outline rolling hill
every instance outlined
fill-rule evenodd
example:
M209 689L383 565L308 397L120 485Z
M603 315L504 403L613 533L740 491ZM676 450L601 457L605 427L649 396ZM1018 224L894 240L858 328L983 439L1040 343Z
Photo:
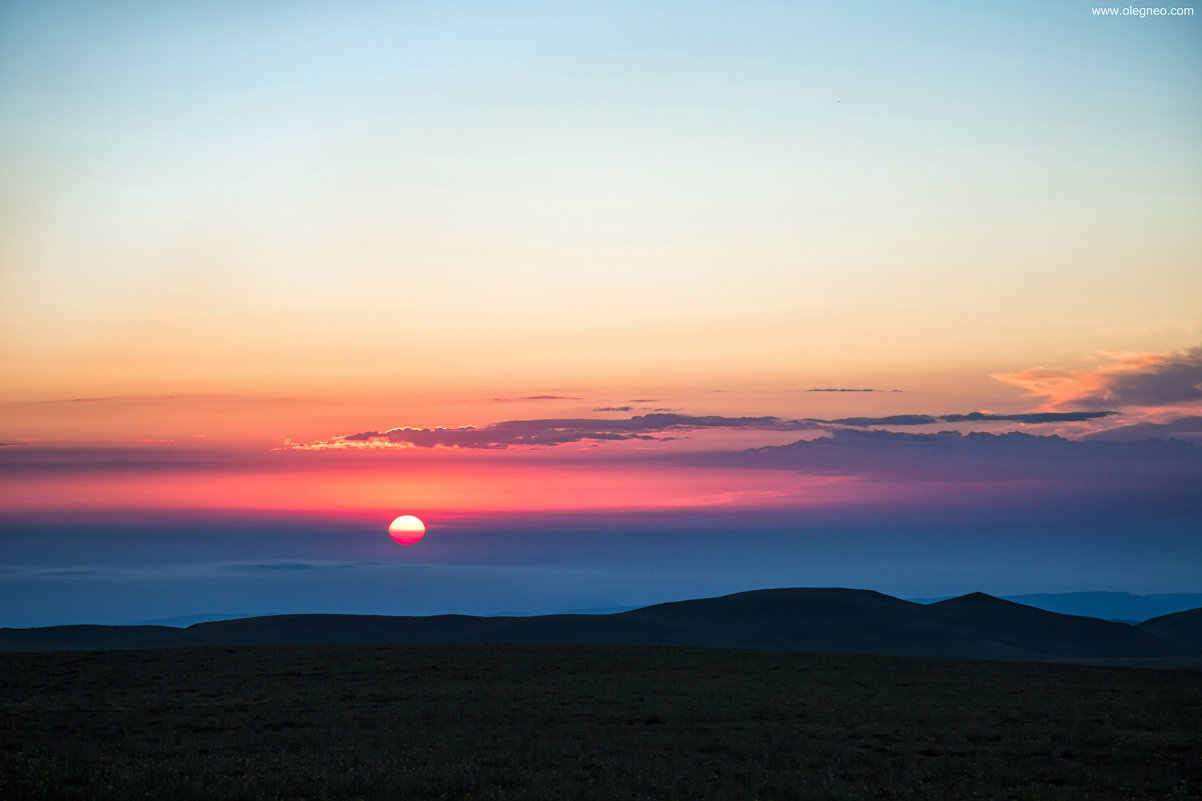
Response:
M1202 610L1178 613L1134 625L1051 612L976 593L923 606L868 590L796 588L751 591L720 597L666 603L613 614L595 615L575 614L522 617L481 617L458 615L418 617L318 614L268 616L199 623L185 628L166 626L64 626L24 629L0 629L0 652L336 643L558 643L687 646L1034 661L1097 661L1142 663L1202 656Z

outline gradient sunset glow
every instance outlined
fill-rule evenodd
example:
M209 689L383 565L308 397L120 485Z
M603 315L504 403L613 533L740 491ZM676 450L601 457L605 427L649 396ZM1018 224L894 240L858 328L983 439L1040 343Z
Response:
M1202 592L1202 190L1202 53L1198 18L1099 19L1070 4L982 4L572 3L250 5L225 1L193 5L7 3L0 11L0 261L0 515L0 594L14 611L1 624L127 621L214 611L326 611L323 599L355 611L564 611L774 585L856 585L929 597L956 590ZM386 530L404 512L439 527L418 549L396 549ZM94 513L108 548L63 548L72 521ZM171 578L190 590L161 604L155 588ZM356 570L373 576L356 595L336 591Z

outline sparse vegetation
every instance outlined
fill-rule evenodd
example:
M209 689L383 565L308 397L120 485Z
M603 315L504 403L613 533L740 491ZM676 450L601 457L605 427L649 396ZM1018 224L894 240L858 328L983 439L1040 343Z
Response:
M533 645L336 645L13 654L0 657L0 798L454 799L458 798L567 799L839 799L874 798L953 799L1189 799L1202 794L1202 674L1059 665L679 648Z

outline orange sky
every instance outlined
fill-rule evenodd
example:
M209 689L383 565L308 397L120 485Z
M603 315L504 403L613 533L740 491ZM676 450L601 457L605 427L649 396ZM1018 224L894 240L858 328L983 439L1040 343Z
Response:
M1132 376L1141 388L1188 370L1201 333L1202 99L1197 90L1197 19L1104 21L1065 6L1027 15L999 5L876 4L869 25L837 6L609 3L477 8L469 21L450 9L352 3L264 8L223 3L121 7L99 17L27 2L4 9L0 35L0 143L0 438L13 461L3 502L16 506L572 508L871 500L889 491L782 471L698 469L634 458L606 461L614 445L556 455L362 454L300 470L275 448L403 427L430 429L548 418L614 419L656 413L818 419L1112 409L1124 417L1010 428L1079 438L1117 424L1170 423L1197 413L1196 398L1106 391ZM25 453L130 448L203 462L193 470L123 467L122 451L85 469L25 469ZM784 444L798 432L740 431L679 434L724 450ZM630 441L669 454L692 445Z

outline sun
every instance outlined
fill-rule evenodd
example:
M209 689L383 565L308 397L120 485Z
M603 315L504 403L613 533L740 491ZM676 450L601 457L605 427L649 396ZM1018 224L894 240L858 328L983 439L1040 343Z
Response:
M390 537L398 544L404 546L416 545L423 537L426 531L426 526L420 519L412 515L403 515L393 520L388 529Z

